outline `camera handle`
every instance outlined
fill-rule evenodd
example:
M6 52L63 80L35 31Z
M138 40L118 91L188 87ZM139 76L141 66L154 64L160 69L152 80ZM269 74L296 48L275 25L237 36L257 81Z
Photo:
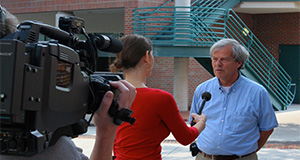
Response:
M129 117L132 115L133 111L127 108L123 108L119 110L118 98L119 96L119 91L109 85L109 81L105 78L99 75L93 74L95 75L91 75L91 88L90 92L92 96L92 100L90 100L91 104L89 105L90 107L87 112L88 113L92 113L93 114L98 108L103 98L104 94L108 91L112 91L114 94L114 98L110 107L108 113L112 118L113 116L113 123L116 125L120 125L124 122L127 122L131 124L134 124L135 120L135 118ZM88 122L90 122L93 116L91 116L90 121Z
M134 124L136 119L133 117L129 117L132 115L133 111L127 108L123 108L120 110L118 110L118 106L119 107L118 103L114 100L112 103L112 104L109 109L109 115L112 117L114 117L114 121L113 119L114 124L119 125L121 125L123 122L127 122L132 125L133 124Z
M119 110L119 105L115 99L114 99L109 109L108 113L112 118L113 116L113 122L114 124L119 126L120 125L124 122L127 122L132 125L133 124L134 124L136 119L133 117L129 117L132 115L133 111L127 108L123 108ZM91 121L94 113L98 108L99 107L94 107L94 110L90 112L93 115L90 118L90 120L88 122L89 125ZM96 102L96 106L99 106L99 102L100 104L99 100L97 104ZM100 97L103 97L103 93L102 95ZM98 95L99 97L99 92L98 91ZM102 101L102 98L101 99Z

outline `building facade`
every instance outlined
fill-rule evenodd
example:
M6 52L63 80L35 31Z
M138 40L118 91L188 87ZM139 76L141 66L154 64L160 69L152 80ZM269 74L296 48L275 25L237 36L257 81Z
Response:
M58 18L61 16L77 16L85 19L85 26L88 33L97 33L113 35L118 38L124 35L130 34L134 32L133 18L134 9L146 7L174 6L176 0L117 0L63 0L59 1L55 0L45 0L41 1L29 0L1 0L1 5L18 17L20 21L29 20L35 20L58 27ZM299 64L300 54L300 2L294 1L273 1L263 0L259 1L251 0L246 0L241 2L232 8L239 16L241 19L264 45L274 57L286 70L292 76L292 80L297 86L297 92L293 103L300 103L299 87L300 75L300 68ZM152 74L146 83L150 87L162 89L174 94L174 77L177 73L174 63L176 63L175 57L169 56L155 56L155 65ZM194 90L199 84L213 77L213 75L209 72L193 57L188 57L188 82L183 82L188 84L188 100L184 103L178 103L184 106L179 106L180 110L188 110L192 100ZM113 59L108 56L103 56L105 66ZM107 71L107 67L102 67L101 71Z

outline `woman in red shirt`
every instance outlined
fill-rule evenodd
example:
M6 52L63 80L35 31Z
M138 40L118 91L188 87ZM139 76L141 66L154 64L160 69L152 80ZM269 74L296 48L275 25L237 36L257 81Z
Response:
M136 118L136 122L132 125L125 123L122 124L118 127L114 144L114 155L117 160L161 160L161 147L160 143L172 132L176 140L183 145L187 145L194 141L202 130L205 128L205 123L206 119L205 115L192 114L197 123L192 127L188 127L182 118L180 114L173 96L168 92L158 89L150 88L146 86L146 79L150 76L154 63L154 58L152 52L152 45L151 41L143 36L134 34L120 38L123 44L123 49L120 53L116 54L116 59L110 68L113 73L123 69L126 80L135 86L137 90L137 94L131 108L134 112L132 116Z

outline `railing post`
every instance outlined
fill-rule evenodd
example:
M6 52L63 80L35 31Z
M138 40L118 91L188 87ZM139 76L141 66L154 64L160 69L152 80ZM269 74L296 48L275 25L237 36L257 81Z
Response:
M227 29L229 25L228 24L228 20L230 17L230 10L227 10L226 13L227 13L225 17L224 15L224 25L225 23L224 30L224 37L222 38L227 38L228 34L227 36Z

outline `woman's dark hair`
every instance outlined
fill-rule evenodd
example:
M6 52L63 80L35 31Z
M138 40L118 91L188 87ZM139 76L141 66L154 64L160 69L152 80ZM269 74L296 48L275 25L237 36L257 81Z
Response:
M144 36L136 34L131 34L125 36L120 39L123 44L123 48L121 52L117 54L116 53L116 58L114 62L110 65L110 70L111 72L115 72L120 71L123 67L123 69L127 69L135 67L140 60L146 53L146 51L149 51L149 54L152 49L152 42Z

